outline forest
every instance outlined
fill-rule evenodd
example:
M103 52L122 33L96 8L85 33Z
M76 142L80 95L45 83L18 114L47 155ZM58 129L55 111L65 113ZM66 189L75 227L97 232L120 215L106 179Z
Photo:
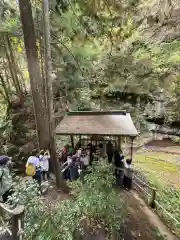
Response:
M164 124L169 124L174 121L178 122L179 80L179 68L178 13L179 9L178 1L141 1L135 0L118 2L114 1L59 1L51 0L50 5L50 22L51 28L50 32L51 44L52 73L54 109L57 116L66 110L67 105L70 109L77 110L102 109L124 109L129 111L138 125L139 130L147 130L146 118L162 118ZM2 112L1 123L2 136L7 135L11 138L10 143L21 146L27 142L23 138L31 138L33 134L32 126L27 123L22 128L21 123L25 121L20 114L25 118L25 114L17 112L18 105L31 103L29 75L26 59L23 34L17 1L10 1L2 1L1 6L1 105ZM43 13L41 1L32 1L32 13L34 25L39 68L41 80L40 84L45 85L45 71L44 67L45 47L43 25ZM161 111L156 111L154 102L160 98L164 102ZM16 139L16 133L22 133L22 139ZM25 108L26 114L32 113L32 109ZM28 35L27 39L33 37ZM30 126L29 130L26 125Z
M180 1L174 0L23 0L0 0L0 132L1 155L12 156L16 174L21 175L30 152L34 149L49 149L55 165L56 185L48 196L39 196L37 185L20 182L19 177L16 181L15 192L10 200L11 206L25 205L25 222L24 239L50 240L59 239L65 240L96 239L108 239L117 240L143 239L177 239L162 236L162 232L152 226L146 229L147 236L143 230L147 224L144 216L139 220L143 227L136 231L135 219L132 213L134 208L139 209L128 194L123 194L112 188L114 178L110 165L98 164L93 167L93 172L87 176L85 185L78 181L66 184L58 173L59 167L56 157L56 148L62 147L66 139L55 138L54 129L68 111L97 111L124 110L130 113L139 135L137 140L142 139L141 145L145 142L144 135L149 134L152 128L169 130L177 133L174 139L179 144L180 111L179 107L180 95L180 40ZM160 191L158 199L163 198L163 207L175 217L175 225L171 219L160 213L160 217L176 236L179 236L180 217L179 198L180 194L178 180L170 177L169 172L179 179L179 163L174 164L175 158L179 159L179 155L170 148L170 153L175 155L167 164L155 167L158 162L153 159L172 158L164 154L165 150L158 146L163 153L145 155L146 150L135 155L136 171L145 177L145 182L156 188ZM170 179L171 183L164 183L159 174L160 170L165 171L165 178ZM98 238L83 238L85 233L90 234ZM128 223L132 228L131 234L127 232ZM54 194L59 197L55 200L50 197ZM62 198L57 194L59 190Z

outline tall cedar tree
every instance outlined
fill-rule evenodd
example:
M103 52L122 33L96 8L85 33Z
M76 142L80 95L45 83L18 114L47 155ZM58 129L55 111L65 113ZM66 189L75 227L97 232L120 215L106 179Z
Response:
M24 37L24 41L26 52L28 64L28 69L30 78L31 88L33 100L35 117L37 130L37 134L40 148L48 148L50 139L49 135L48 112L46 105L44 101L44 94L41 74L40 71L39 61L38 57L36 41L34 24L32 14L32 9L30 0L19 0L19 6L23 32Z

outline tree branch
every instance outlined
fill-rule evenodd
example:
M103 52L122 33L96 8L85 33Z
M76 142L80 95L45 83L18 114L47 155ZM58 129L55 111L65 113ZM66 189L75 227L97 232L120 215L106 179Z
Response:
M73 58L77 65L79 70L80 71L82 76L84 77L83 72L81 68L79 63L78 62L78 61L74 55L66 45L61 41L52 33L51 34L52 38L53 38L65 48L66 48L66 49L70 54Z

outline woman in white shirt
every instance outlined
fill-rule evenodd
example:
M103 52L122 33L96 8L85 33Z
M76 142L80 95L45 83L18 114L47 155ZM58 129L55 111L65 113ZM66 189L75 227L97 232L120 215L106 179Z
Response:
M85 169L86 171L87 166L89 165L90 157L88 152L87 151L83 151L80 157L80 162L82 163L84 171Z
M42 157L41 164L43 179L45 182L48 178L49 170L49 162L50 156L48 152L45 152L44 156Z

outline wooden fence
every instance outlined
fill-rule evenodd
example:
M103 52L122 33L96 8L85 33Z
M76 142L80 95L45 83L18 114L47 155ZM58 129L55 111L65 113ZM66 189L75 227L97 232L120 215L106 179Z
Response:
M2 239L13 240L23 240L23 236L24 230L23 232L24 226L24 207L22 206L16 207L16 208L11 210L6 204L0 203L0 220L5 230L5 232L9 235L5 237L7 238L3 238L3 236L0 237L0 240ZM10 218L8 222L10 223L8 224L7 225L3 217L7 214Z
M180 222L168 211L161 205L160 201L157 200L157 198L161 199L161 196L156 188L154 188L145 182L141 177L137 176L137 174L134 174L133 183L133 187L138 193L145 201L148 205L157 211L157 215L158 214L165 216L168 216L169 220L170 218L173 224L174 223L173 225L180 225ZM160 214L159 210L161 210L163 214Z

